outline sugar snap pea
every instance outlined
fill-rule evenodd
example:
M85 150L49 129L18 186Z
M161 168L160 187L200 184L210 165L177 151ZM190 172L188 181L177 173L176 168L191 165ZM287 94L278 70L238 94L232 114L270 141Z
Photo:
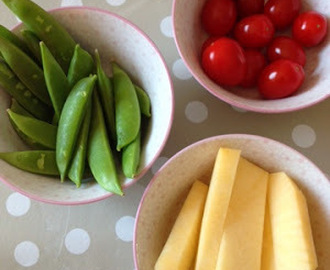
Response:
M75 42L71 36L67 31L52 15L35 3L30 0L2 0L9 9L22 21L26 28L32 31L37 35L39 39L44 41L47 46L60 64L66 73L67 72L74 50Z
M73 56L72 57L67 75L68 80L70 89L81 79L90 75L94 70L94 62L92 56L78 44L76 44Z
M64 105L62 111L58 124L58 128L56 144L56 159L62 182L66 176L68 168L71 161L76 142L79 132L87 107L89 101L95 85L96 79L96 74L82 79L79 81L77 83L70 92Z
M151 104L150 99L147 93L140 87L138 85L134 85L137 95L140 107L141 113L147 117L151 117Z
M124 175L128 178L134 178L136 175L140 161L141 147L141 133L139 132L136 138L129 145L125 146L122 150L122 168Z
M28 116L20 115L10 110L12 109L7 109L8 114L12 124L20 137L28 144L37 148L48 149L55 149L56 145L56 141L57 127L46 122Z
M50 120L53 113L51 108L36 97L19 79L12 71L5 62L0 60L0 86L21 105L29 112L37 118L41 120L48 121Z
M16 46L18 47L26 53L29 54L30 52L28 46L15 34L13 32L2 25L0 25L0 36L6 39L12 43Z
M68 95L69 91L69 84L66 75L62 69L45 44L41 40L40 47L42 59L42 64L44 72L44 75L49 95L55 112L53 122L55 124L57 123L61 113L64 104Z
M59 173L56 165L55 156L55 151L49 150L27 150L29 151L6 152L0 152L0 158L9 164L19 169L33 173L45 175L55 176L59 175Z
M103 115L101 104L96 91L94 91L93 95L92 114L92 118L88 143L87 157L89 166L93 175L95 179L101 187L108 191L119 195L123 195L123 193L120 182L118 177L114 157L110 145L105 125L105 121Z
M126 72L115 63L113 61L112 65L113 77L113 84L115 103L115 117L116 125L117 143L117 147L116 147L118 151L133 141L136 137L140 129L141 121L141 116L139 104L136 92L133 84L130 78Z
M73 155L72 161L69 169L68 174L69 179L75 183L77 187L81 187L81 181L82 181L85 170L86 160L87 146L91 116L91 102L89 102L86 111L82 125L79 134Z
M36 60L40 63L42 63L40 48L39 44L40 42L39 38L31 31L27 29L22 29L21 32L22 37L25 43L29 50Z
M34 116L23 107L14 99L12 98L11 104L10 108L12 112L22 115L32 117Z
M111 139L115 144L116 140L115 119L114 98L114 97L112 84L110 80L110 79L105 72L101 64L100 56L98 50L95 50L95 58L97 74L98 78L97 83L97 88L100 98L101 103L105 116L105 120L109 131L111 136Z
M47 104L52 105L48 94L43 72L42 70L30 57L17 47L7 40L0 37L0 50L3 57L6 62L21 81L41 100Z

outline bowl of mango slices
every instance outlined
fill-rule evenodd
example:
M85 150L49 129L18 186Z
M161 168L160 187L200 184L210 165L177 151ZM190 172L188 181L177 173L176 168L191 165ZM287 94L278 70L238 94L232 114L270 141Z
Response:
M312 162L295 150L279 142L259 136L242 134L227 134L204 139L185 148L168 160L153 178L142 197L138 210L135 224L134 245L135 266L137 270L193 269L197 270L204 269L228 270L235 269L330 269L330 258L328 250L330 242L329 228L330 224L330 181Z

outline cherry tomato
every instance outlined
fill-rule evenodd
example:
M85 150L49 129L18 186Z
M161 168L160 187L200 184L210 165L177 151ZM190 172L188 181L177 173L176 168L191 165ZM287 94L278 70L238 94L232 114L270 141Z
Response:
M202 45L201 50L202 53L206 48L207 47L212 43L221 37L217 36L209 36L204 42Z
M274 25L276 29L283 29L287 27L292 24L293 21L299 13L299 12L301 8L301 0L270 0L266 2L264 9L264 13L270 18Z
M242 18L248 16L255 14L263 13L264 7L264 0L237 0L237 6L238 16Z
M327 20L325 16L317 12L313 11L309 11L302 13L294 20L292 28L292 37L302 45L306 47L311 47L317 45L322 42L326 35L327 31Z
M237 12L235 2L232 0L207 0L204 5L202 9L201 18L202 25L205 31L211 35L216 35L220 36L225 35L229 33L233 27L236 21L237 16Z
M222 37L217 40L213 42L203 51L202 56L202 67L206 74L214 81L219 84L224 85L231 86L238 85L242 80L245 75L246 71L246 60L245 56L244 51L237 41L226 37Z
M305 65L306 60L306 56L302 46L293 39L289 37L283 36L279 36L272 40L272 41L268 47L267 50L267 56L270 61L274 61L278 59L288 59L293 61L303 66Z
M289 96L298 90L298 89L302 84L304 80L305 76L304 70L302 66L290 60L284 59L280 59L271 63L264 68L259 77L258 82L258 87L259 91L264 98L269 99L274 99L283 98Z
M258 78L261 72L266 65L266 60L264 56L260 51L252 49L248 49L246 50L245 51L245 55L247 63L247 70L245 75L243 79L240 84L241 86L246 87L252 87L257 85Z
M244 18L237 23L235 27L234 32L235 37L240 44L244 47L251 48L260 48L265 46L272 40L274 33L274 27L272 23L268 17L263 14L255 14L257 15L252 15Z

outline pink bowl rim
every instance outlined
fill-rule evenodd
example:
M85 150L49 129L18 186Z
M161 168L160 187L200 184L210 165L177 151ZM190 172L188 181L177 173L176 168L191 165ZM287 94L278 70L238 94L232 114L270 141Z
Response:
M102 13L120 20L131 27L140 34L143 38L147 40L156 53L165 68L167 80L170 86L171 100L171 109L170 113L169 124L166 130L165 136L163 141L160 147L151 161L140 171L138 176L123 186L123 190L127 189L134 184L144 176L159 156L163 150L168 140L172 126L174 117L174 110L175 106L174 93L173 83L170 74L169 69L163 56L158 48L152 39L141 29L135 24L130 21L124 17L115 13L111 11L105 10L100 8L84 6L71 6L69 7L62 7L48 10L49 13L60 12L68 10L86 10L98 13ZM33 200L49 204L68 206L81 205L88 204L100 201L108 198L116 194L110 193L94 198L86 200L72 201L61 201L53 200L37 196L38 195L31 194L22 189L15 186L8 182L4 179L0 177L0 181L10 188L12 190L19 193ZM19 23L10 29L14 30L23 24Z
M228 104L236 107L245 110L258 113L273 114L287 113L302 110L313 106L322 102L330 97L330 91L328 94L324 95L320 98L312 102L301 105L294 107L278 109L274 109L266 107L259 108L248 104L244 104L229 97L220 93L214 91L208 87L202 78L198 75L196 75L192 68L184 56L182 47L180 46L177 35L175 30L175 16L174 16L178 0L174 0L172 3L171 17L173 28L174 39L176 47L181 58L187 68L192 75L196 80L204 89L217 98ZM221 88L221 91L226 91L226 90Z
M149 191L155 182L157 181L158 177L166 167L181 155L186 152L195 147L209 142L214 141L226 139L241 139L260 140L273 143L278 145L286 149L291 152L295 155L305 160L313 166L316 171L326 179L327 179L330 186L330 180L320 168L312 161L301 153L295 149L283 143L273 139L259 135L248 134L238 133L228 134L217 135L205 138L195 142L185 147L180 150L169 159L162 166L156 173L147 186L142 196L137 209L136 214L134 226L133 237L133 256L135 268L137 270L143 270L139 269L137 259L137 252L136 248L137 244L137 235L140 217L140 213L142 210L144 202L149 193Z

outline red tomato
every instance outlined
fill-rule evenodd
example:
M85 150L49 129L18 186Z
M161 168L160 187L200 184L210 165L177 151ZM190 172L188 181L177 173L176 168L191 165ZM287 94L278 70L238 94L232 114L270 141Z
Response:
M236 21L237 16L237 12L235 2L232 0L207 0L204 5L202 9L201 18L202 25L205 31L211 35L216 35L220 36L225 35L230 32L234 25Z
M264 9L264 13L270 18L274 25L276 29L283 29L289 26L293 21L299 13L299 12L301 8L301 0L270 0L266 2Z
M253 48L260 48L265 46L272 40L274 33L274 27L272 23L268 17L263 14L258 14L250 16L244 18L237 23L235 27L234 32L235 37L240 44L244 47Z
M238 85L242 80L245 75L246 71L246 59L242 48L237 41L226 37L222 37L210 44L202 53L202 62L201 60L202 67L206 74L214 81L219 84L224 85L231 86Z
M259 77L258 82L258 88L263 97L267 99L275 99L287 97L297 91L302 84L304 80L305 76L304 70L302 66L290 60L284 59L280 59L271 63L264 68Z
M221 37L218 36L211 36L207 38L202 45L201 50L202 53L206 48L207 47L212 43Z
M271 44L268 46L267 51L267 56L270 61L274 61L278 59L288 59L293 61L303 66L305 65L306 59L305 53L301 45L298 43L293 39L289 37L283 36L279 36L272 40Z
M311 47L317 45L322 42L326 35L327 31L327 20L325 16L321 14L314 11L309 11L300 14L294 21L292 31L293 38L297 41L302 45L306 47Z
M263 13L264 7L264 0L237 0L237 6L238 16L242 18L243 17L249 16L254 14Z
M252 87L257 85L258 78L261 72L266 65L266 60L264 56L260 51L252 49L249 49L245 50L245 55L247 63L247 70L245 76L241 82L240 85L244 87Z

